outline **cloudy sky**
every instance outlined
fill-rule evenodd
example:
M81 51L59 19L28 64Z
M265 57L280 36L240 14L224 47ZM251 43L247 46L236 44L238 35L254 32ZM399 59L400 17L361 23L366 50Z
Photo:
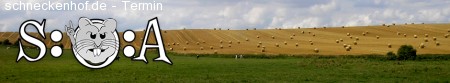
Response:
M159 11L134 11L130 10L126 11L123 9L121 0L114 1L98 0L99 2L103 2L109 5L117 5L117 8L108 7L106 11L38 11L34 10L24 11L19 11L5 10L5 3L12 3L20 1L25 2L49 2L46 0L37 1L33 0L2 0L0 3L1 7L0 14L0 31L17 31L21 23L26 20L33 19L40 21L43 19L47 19L46 31L50 31L56 29L64 30L64 27L71 19L75 25L80 17L97 18L103 19L110 18L115 18L118 22L118 30L121 31L128 29L138 30L146 27L148 20L155 17L159 18L160 25L162 29L180 29L184 28L193 29L209 29L217 27L234 29L257 28L277 28L312 27L335 26L357 26L376 25L386 23L409 23L413 22L418 23L446 23L450 22L450 0L153 0L130 0L133 2L144 2L151 3L155 1L163 4L163 10ZM53 0L53 2L71 2L67 0ZM85 2L76 0L75 2Z

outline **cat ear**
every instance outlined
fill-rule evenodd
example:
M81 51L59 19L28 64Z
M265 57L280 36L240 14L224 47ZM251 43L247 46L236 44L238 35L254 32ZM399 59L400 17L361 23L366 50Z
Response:
M82 17L81 19L80 17L78 24L79 22L79 26L84 26L91 25L92 24L90 20L88 18Z
M117 23L115 19L106 19L103 24L104 24L105 27L102 28L102 30L105 29L105 31L115 31L117 24Z

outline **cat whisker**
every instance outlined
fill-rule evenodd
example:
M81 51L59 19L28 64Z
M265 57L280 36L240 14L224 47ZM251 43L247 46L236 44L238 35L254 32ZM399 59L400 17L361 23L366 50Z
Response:
M79 41L75 44L78 45L84 43L94 43L94 41L89 39L84 39Z
M112 47L116 48L120 46L110 44L106 44L101 47Z
M82 44L76 46L76 50L80 50L86 47L90 47L91 45L91 47L95 44L91 43L91 44L86 43L82 43Z
M77 50L77 52L78 52L83 49L87 47L93 47L91 46L87 45L85 46L81 46L75 50Z

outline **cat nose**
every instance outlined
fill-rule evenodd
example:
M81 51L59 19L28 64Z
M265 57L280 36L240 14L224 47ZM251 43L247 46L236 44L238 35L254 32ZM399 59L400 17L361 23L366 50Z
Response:
M101 41L95 41L95 43L96 47L100 47L101 45Z

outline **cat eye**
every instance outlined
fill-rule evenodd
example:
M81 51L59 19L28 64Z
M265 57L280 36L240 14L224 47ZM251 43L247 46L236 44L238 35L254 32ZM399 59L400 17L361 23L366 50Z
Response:
M96 38L96 34L91 33L90 36L93 40L94 39Z
M107 36L105 34L107 33L102 33L104 34L100 34L100 38L103 39Z

